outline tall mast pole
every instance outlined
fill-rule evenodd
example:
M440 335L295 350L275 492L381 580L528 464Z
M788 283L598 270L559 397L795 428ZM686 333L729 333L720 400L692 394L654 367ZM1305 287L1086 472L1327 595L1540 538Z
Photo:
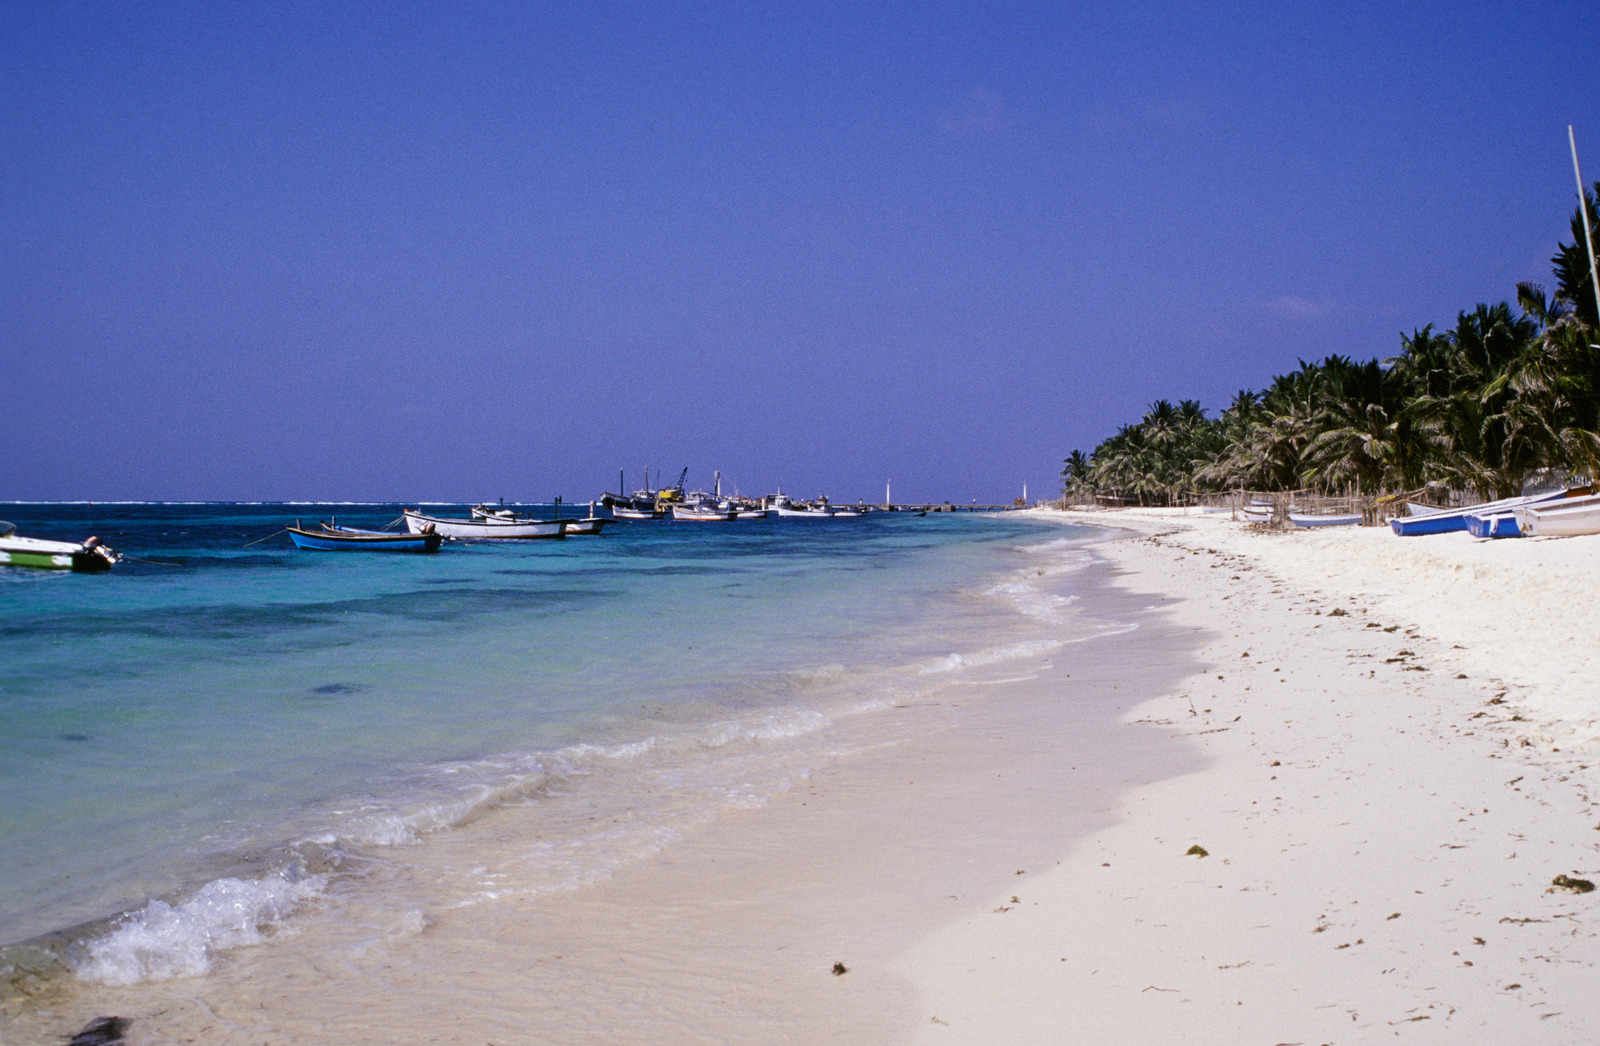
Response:
M1597 271L1594 249L1590 230L1591 222L1587 207L1587 198L1579 167L1572 125L1569 125L1569 141L1573 160L1582 220L1591 273L1591 285L1595 295L1597 308L1597 316L1600 316L1600 276Z

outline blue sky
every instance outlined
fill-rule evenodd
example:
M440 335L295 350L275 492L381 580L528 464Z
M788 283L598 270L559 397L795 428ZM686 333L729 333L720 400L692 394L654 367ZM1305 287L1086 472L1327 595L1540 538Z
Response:
M1211 411L1307 358L1394 355L1402 332L1514 294L1517 280L1543 280L1576 201L1565 128L1574 124L1586 178L1600 180L1600 9L1592 4L559 3L49 4L0 3L0 499L588 499L649 467L708 487L715 468L742 491L877 499L890 479L898 500L999 500L1054 491L1064 454L1093 446L1158 398L1198 398Z

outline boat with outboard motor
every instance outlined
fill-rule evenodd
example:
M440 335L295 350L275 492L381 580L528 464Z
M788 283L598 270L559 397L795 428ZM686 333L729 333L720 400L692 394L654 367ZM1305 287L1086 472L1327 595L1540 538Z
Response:
M562 538L566 533L566 528L560 520L510 520L495 518L473 519L457 519L428 516L415 509L405 509L402 514L411 533L420 533L425 526L430 526L442 537L454 540L516 540Z
M90 537L81 542L68 542L34 538L16 535L14 524L0 521L0 565L89 573L106 571L121 560L121 555L101 542L98 537Z
M594 502L589 502L589 515L585 517L561 517L559 500L557 500L554 520L562 524L567 535L600 535L606 524L613 521L606 517L596 515ZM514 510L501 507L491 507L485 504L472 506L471 513L474 520L485 520L515 522L547 522L529 517L518 516Z

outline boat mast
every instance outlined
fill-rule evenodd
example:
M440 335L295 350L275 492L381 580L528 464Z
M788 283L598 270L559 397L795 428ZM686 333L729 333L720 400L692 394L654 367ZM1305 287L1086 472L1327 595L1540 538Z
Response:
M1600 277L1597 273L1596 261L1590 228L1591 219L1587 207L1587 198L1579 167L1572 125L1569 125L1569 137L1582 219L1591 272L1591 285L1595 295L1598 315L1600 315Z

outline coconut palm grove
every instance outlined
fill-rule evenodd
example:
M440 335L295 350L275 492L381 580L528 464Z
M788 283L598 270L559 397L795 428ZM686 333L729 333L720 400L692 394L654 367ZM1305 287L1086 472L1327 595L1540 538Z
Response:
M1374 496L1426 489L1482 499L1514 496L1535 478L1592 479L1600 474L1600 326L1583 225L1591 215L1590 235L1600 240L1600 224L1592 223L1599 181L1572 217L1572 243L1560 243L1553 259L1554 293L1528 281L1517 286L1516 303L1481 304L1459 314L1452 329L1437 331L1431 323L1402 337L1398 356L1363 361L1337 354L1274 377L1264 390L1240 390L1219 417L1209 418L1198 401L1156 401L1138 422L1124 426L1088 454L1075 450L1065 461L1064 486L1068 498L1094 496L1154 505L1181 504L1200 496L1238 489L1265 491L1307 490L1332 496Z

